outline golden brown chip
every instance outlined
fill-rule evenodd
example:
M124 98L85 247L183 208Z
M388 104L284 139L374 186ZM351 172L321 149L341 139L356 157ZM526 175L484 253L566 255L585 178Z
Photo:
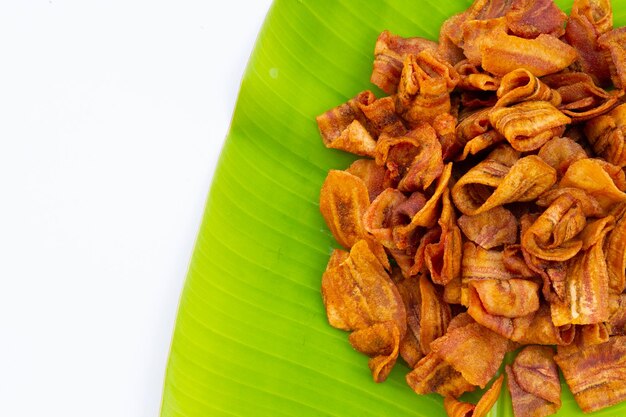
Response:
M516 278L519 277L514 274L505 267L504 262L503 252L495 250L486 250L470 242L465 242L463 248L462 271L462 276L464 281L490 279L498 279L502 280Z
M612 180L616 188L624 193L626 190L626 174L622 168L613 164L612 164L601 158L596 158L594 159L609 176Z
M626 166L626 141L624 134L626 131L626 104L622 104L606 114L602 115L590 120L586 123L584 131L596 154L612 164L622 167Z
M510 72L519 68L525 68L538 77L558 72L566 68L574 62L578 55L575 49L552 35L542 34L533 39L527 39L502 33L498 33L487 46L482 49L482 67L487 71L496 75L503 76Z
M448 417L472 417L475 415L474 412L476 405L470 403L462 402L453 397L444 397L444 408Z
M415 251L414 258L414 264L410 271L410 275L416 275L420 273L427 273L428 269L426 263L426 249L429 245L437 243L441 238L441 227L437 226L429 229L425 229L419 238L419 243ZM413 249L409 247L405 250L410 251ZM418 233L417 232L413 235L417 237Z
M501 205L513 202L531 201L548 189L556 182L556 171L534 154L517 160L519 154L509 147L500 146L481 162L461 177L452 189L452 195L455 205L465 215L476 215Z
M626 288L626 204L619 204L612 212L615 219L614 229L608 233L604 247L604 252L606 260L607 269L609 280L609 289L614 294L621 294Z
M568 263L565 286L565 301L556 300L551 304L552 318L556 326L568 324L591 324L603 322L608 320L609 314L608 308L609 282L607 267L602 246L606 229L599 239L587 250L581 252Z
M514 149L524 152L532 151L538 149L553 137L562 135L565 129L565 125L570 123L571 119L566 116L550 103L543 101L528 101L509 107L494 108L490 113L489 118L495 129L504 136Z
M431 342L444 335L446 331L451 318L450 308L443 300L440 292L430 281L424 274L419 279L419 286L421 295L420 316L420 337L419 339L422 353L427 354L431 351L430 346Z
M598 38L598 44L602 50L608 52L609 58L608 64L612 80L615 87L620 88L626 87L626 27L621 27L609 31L605 33Z
M393 97L385 97L376 100L371 103L366 103L356 102L359 108L367 119L372 130L380 135L381 134L387 134L391 136L403 135L407 130L396 112L395 103Z
M609 342L581 347L573 351L569 348L567 353L559 351L555 359L576 401L582 410L587 413L605 408L618 403L626 399L626 336L615 336L609 338Z
M535 221L522 235L521 242L523 250L540 259L552 261L566 261L574 257L580 250L583 244L582 240L575 237L586 227L586 220L580 203L568 194L564 194L555 200Z
M469 283L470 291L473 289L476 293L484 309L490 314L509 318L522 317L533 313L539 309L539 298L538 291L540 287L538 283L532 281L520 279L510 279L506 280L477 280Z
M582 250L586 251L596 244L601 243L605 238L615 227L615 217L609 214L608 216L588 222L586 226L580 234L579 237L582 241Z
M326 270L322 278L322 295L329 322L332 326L343 330L356 332L349 338L353 347L371 357L369 365L376 383L385 380L397 358L399 345L406 332L406 312L400 295L383 266L370 249L366 241L362 240L353 245L349 256L341 263ZM331 258L333 264L338 261Z
M347 330L364 328L375 322L396 321L401 331L406 326L402 325L405 314L403 306L399 306L400 296L381 263L374 255L365 241L361 240L353 246L348 257L340 253L331 257L332 266L345 257L341 263L326 270L323 276L322 285L323 296L330 324L339 329ZM346 290L354 287L354 292ZM368 308L369 303L375 304Z
M461 312L453 317L450 322L448 326L448 331L451 331L455 329L463 327L469 324L475 323L475 320L466 312Z
M490 130L482 134L477 136L467 142L464 147L462 154L458 158L459 162L465 160L468 156L477 154L482 151L492 147L495 145L505 142L505 138L500 133L495 130Z
M458 221L459 226L465 236L471 241L479 245L485 249L489 249L506 244L512 244L516 242L517 238L518 222L514 215L508 210L499 206L474 216L462 215Z
M406 375L406 380L409 386L418 394L426 395L432 393L437 393L445 397L447 396L458 397L464 393L475 390L475 386L469 383L462 375L443 359L431 352L419 361L413 370Z
M578 160L587 158L588 156L584 150L579 144L568 138L555 137L544 144L539 150L538 155L542 160L555 169L559 178L562 177L572 163Z
M583 190L597 201L606 212L614 204L626 201L626 194L618 188L614 180L611 176L605 169L606 165L599 160L593 159L582 159L571 164L569 168L566 172L559 185L561 187L571 187Z
M402 177L398 185L398 189L403 192L411 192L421 190L425 190L440 176L443 171L444 166L441 145L433 128L426 124L423 124L409 134L413 134L418 138L420 145L418 153L414 158L406 173Z
M332 109L317 117L317 121L324 145L330 148L338 149L364 156L373 156L377 138L383 133L394 136L403 134L407 131L395 108L395 102L392 97L385 97L377 100L371 91L363 91L346 103Z
M514 104L529 101L545 101L557 108L561 103L561 96L557 91L553 90L529 71L523 68L519 68L505 75L502 79L499 87L497 91L498 100L494 107L505 107Z
M442 149L442 156L444 161L450 161L455 157L461 148L461 144L457 141L456 132L457 118L451 114L445 113L437 116L433 121L432 125L435 130Z
M477 66L481 65L483 58L483 50L491 44L496 36L502 34L506 34L507 25L504 17L499 18L478 20L469 20L463 24L463 42L462 46L464 54L470 63Z
M541 259L531 254L522 245L522 254L525 262L529 268L540 276L543 281L543 285L542 292L545 299L551 302L557 299L563 300L564 296L567 267L567 262L552 261ZM523 214L520 219L521 236L523 237L526 232L535 222L539 216L538 214Z
M469 8L463 12L453 16L444 22L441 29L440 42L443 34L455 45L459 47L463 46L464 41L463 36L463 28L466 22L474 20L484 20L495 19L504 16L509 9L511 4L511 0L475 0Z
M576 72L564 72L543 77L542 81L560 94L562 101L558 107L564 114L572 119L572 123L577 123L591 119L607 112L617 105L619 100L624 94L624 90L614 90L609 92L595 85L592 77L586 73Z
M445 335L431 343L432 352L442 358L460 372L467 381L474 385L484 388L497 371L503 359L508 347L507 339L476 323L472 323L465 326L449 330Z
M626 335L626 294L617 295L613 294L610 297L610 302L609 306L610 314L607 324L607 329L610 336L619 335Z
M444 21L440 29L437 53L445 60L455 66L459 62L466 59L460 46L462 39L462 25L467 19L467 12L452 16Z
M359 107L359 104L367 105L373 103L376 99L373 93L369 91L364 91L346 103L336 107L317 117L317 123L325 146L331 148L338 149L364 156L372 156L376 145L375 136L372 127Z
M386 189L394 186L394 182L385 167L377 165L373 159L358 159L351 164L345 171L362 179L367 188L370 201L373 201L380 193Z
M388 94L394 94L397 89L401 74L404 60L408 54L417 54L424 50L436 51L438 47L437 43L420 37L404 38L387 31L383 31L377 39L374 51L375 57L371 78L371 82L380 88Z
M578 53L577 65L586 73L590 74L600 86L606 86L611 83L609 65L605 56L598 44L598 38L604 33L612 29L613 23L612 9L610 0L574 0L571 12L567 22L565 37L566 41L576 49Z
M410 54L404 61L402 73L396 97L396 108L400 115L412 126L425 122L431 123L440 113L451 112L450 93L458 83L460 78L452 66L429 51L425 50L416 55Z
M393 188L388 188L381 192L376 198L366 209L362 217L363 227L375 240L387 248L394 249L396 248L392 233L393 227L400 223L403 213L398 207L404 206L405 210L411 208L418 210L426 203L425 198L419 198L420 194L416 193L412 201L414 204L410 207L406 204L407 198L403 193Z
M345 171L331 170L325 180L320 193L320 211L337 242L348 249L365 236L361 219L369 204L368 190L361 179Z
M490 109L483 109L468 113L463 114L460 119L456 129L456 135L458 146L464 148L462 154L458 159L465 160L470 155L474 155L483 150L493 145L505 141L504 137L498 132L493 129L489 120L489 115Z
M548 34L556 37L560 37L565 33L564 24L567 19L567 15L559 9L553 0L518 0L513 3L510 10L506 15L507 25L510 31L514 34L521 37L531 39L543 34Z
M460 230L456 223L456 218L453 206L450 200L450 192L447 187L444 191L442 199L442 209L441 216L438 222L441 228L439 241L426 245L424 252L424 260L434 283L444 285L461 276L461 267L462 239Z
M593 324L577 325L577 343L581 346L590 346L596 344L606 343L609 339L609 329L605 323L597 323Z
M474 286L470 285L468 292L468 313L478 323L501 336L511 340L516 340L521 338L528 330L535 315L531 313L525 316L512 318L494 315L487 312Z
M464 90L483 91L496 91L500 85L500 79L492 75L487 73L479 67L479 64L473 64L467 59L457 63L454 67L460 77L460 81L457 88Z
M461 303L468 307L468 286L470 282L484 280L508 280L514 278L521 278L521 276L514 273L506 268L504 262L504 256L502 251L490 250L486 250L469 242L464 242L461 270L462 279L461 280Z
M543 417L551 415L557 412L561 405L560 395L561 389L557 368L553 358L554 353L551 347L528 346L519 353L513 364L506 366L507 379L513 405L514 415L518 417Z
M349 252L339 249L334 249L331 254L329 261L326 268L326 271L333 268L338 266L346 260L349 256Z
M398 190L408 192L427 189L441 174L444 168L441 145L433 128L427 124L421 124L414 129L402 136L396 137L381 135L375 150L376 162L380 165L385 165L390 173L391 177L399 179Z
M443 298L446 303L451 304L462 304L462 281L460 277L454 279L444 286L444 291Z
M410 235L419 227L424 227L428 228L432 227L437 223L439 212L438 208L441 197L447 188L451 175L452 167L452 163L448 163L444 168L443 172L439 178L435 189L432 195L425 204L411 219L408 225L395 227L393 231L394 240L400 249L404 249L409 246Z
M544 345L551 345L566 346L572 343L576 335L576 327L572 325L555 326L552 320L550 308L548 304L542 304L539 309L534 315L526 330L520 325L522 331L513 333L516 336L511 338L515 341L525 345L531 344Z
M401 356L412 369L424 355L420 346L420 323L421 295L418 278L414 277L406 278L398 268L394 268L391 273L391 277L396 286L405 306L406 315L407 329L405 336L400 343L399 352Z
M505 245L503 252L503 263L506 269L516 275L525 278L533 278L537 277L537 273L529 268L524 259L521 244L514 244L512 245Z
M459 401L455 398L449 396L444 398L444 408L449 417L484 417L489 412L496 402L500 394L504 375L500 375L494 382L490 388L484 393L476 405Z
M334 237L339 244L349 249L358 241L366 238L370 247L382 264L388 269L389 263L387 256L381 244L367 238L363 225L362 218L369 205L369 198L367 188L361 179L345 171L331 170L325 180L320 193L320 211Z
M552 347L544 346L527 346L517 355L512 366L513 373L518 384L525 391L557 405L557 409L561 405L560 396L560 384L557 367L554 358L555 353Z
M370 357L368 364L375 382L384 382L395 364L399 353L399 346L404 337L404 333L401 333L396 322L384 322L382 323L375 323L367 327L353 331L349 336L349 340L354 349Z
M579 202L583 212L586 217L602 217L606 214L604 210L597 200L588 194L582 189L570 187L558 187L545 192L536 200L536 204L541 207L547 207L563 195L568 195L574 198Z

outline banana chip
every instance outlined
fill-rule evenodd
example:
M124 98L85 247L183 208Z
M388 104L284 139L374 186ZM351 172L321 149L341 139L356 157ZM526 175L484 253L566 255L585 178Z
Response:
M610 305L609 303L610 315L607 324L607 330L611 336L618 335L626 335L626 294L621 294L619 295L610 295Z
M512 364L506 366L506 370L508 385L511 395L515 417L543 417L551 415L557 412L561 406L560 394L561 388L557 367L554 360L554 352L551 347L539 346L528 346L519 353Z
M402 70L404 60L410 54L416 55L425 50L436 51L438 47L437 43L420 37L404 38L387 31L383 31L377 39L374 51L375 58L373 66L374 66L370 81L388 94L395 94L397 90Z
M370 201L372 201L385 189L393 187L395 183L388 171L383 167L376 164L374 160L368 159L358 159L351 164L346 170L346 172L358 177L363 181L367 188Z
M607 321L609 317L609 280L607 266L603 249L603 242L606 235L612 228L612 224L605 224L600 232L594 234L595 238L588 249L584 250L568 263L565 286L566 297L564 301L555 301L551 305L553 323L557 326L569 324L594 324Z
M503 107L495 108L490 112L489 119L496 130L504 136L514 149L523 152L528 152L538 149L553 137L562 135L565 130L565 126L572 121L553 105L545 101L526 101L509 107Z
M523 250L540 259L551 261L566 261L574 257L583 246L583 242L576 236L586 227L586 218L579 202L568 194L564 194L555 200L535 221L522 235L521 242Z
M464 90L485 91L497 91L500 84L500 79L482 70L479 65L471 63L470 61L466 59L458 63L454 67L460 77L459 88Z
M626 141L624 134L626 131L626 105L622 104L606 114L589 120L585 126L585 133L596 154L600 156L612 164L622 167L626 166Z
M511 8L506 15L507 25L510 31L514 34L523 38L527 38L531 39L543 34L553 35L558 38L565 34L564 25L567 19L567 15L559 9L552 0L523 0L513 2Z
M456 370L470 383L484 388L497 371L503 359L508 347L508 340L475 322L464 326L449 330L445 335L431 343L431 348L434 353L448 363Z
M576 65L583 71L593 77L600 86L607 86L611 81L611 75L609 64L605 58L605 53L601 50L598 39L601 35L611 30L613 26L613 14L610 0L574 0L570 16L567 21L565 36L566 41L577 50L578 54Z
M607 164L599 160L587 158L579 160L571 164L559 184L560 187L569 187L581 189L598 201L602 208L606 211L613 205L626 201L626 194L618 186L620 183L619 172L623 180L623 171L619 169L616 179L611 175L610 168Z
M556 108L561 104L561 96L557 91L553 90L528 70L521 68L510 72L503 77L497 92L498 100L494 107L506 107L512 104L530 101L544 101L549 103Z
M597 86L591 76L585 73L577 72L564 72L543 77L542 81L550 87L558 92L561 97L561 103L558 107L564 114L572 119L572 123L578 123L588 120L606 113L618 104L619 100L624 94L623 90L619 90L607 91Z
M582 410L587 413L602 409L618 403L626 399L626 336L615 336L609 338L609 342L571 349L564 352L559 351L555 359L576 401Z
M608 66L613 84L618 88L622 88L626 87L626 29L623 27L611 30L605 33L598 38L598 44L602 50L608 52L610 59Z
M490 249L507 244L514 244L517 240L518 222L515 216L508 210L499 206L474 216L470 216L464 215L459 218L458 223L464 235L471 241L479 245L485 249Z
M476 405L459 401L455 398L449 396L444 398L444 407L448 416L451 417L484 417L489 412L496 402L500 394L504 375L502 375L496 379L492 385L482 396Z
M542 34L533 39L527 39L499 32L486 47L482 48L482 59L481 66L487 71L494 74L503 76L510 72L519 68L524 68L531 71L534 75L538 77L559 72L573 63L579 55L574 48L552 35Z
M456 223L456 218L453 206L450 200L449 189L445 189L443 195L442 211L441 216L438 222L441 229L439 241L427 245L424 250L424 257L425 263L431 275L432 281L437 284L445 285L461 276L461 265L462 239L460 230Z
M556 171L536 156L532 155L519 159L519 154L511 148L506 146L500 146L458 180L452 190L452 197L457 208L464 214L474 216L507 203L532 201L556 183Z
M544 144L539 150L538 155L542 160L555 169L559 178L563 176L571 164L581 159L589 158L587 154L579 144L568 138L555 137Z
M397 187L401 192L409 192L427 189L442 173L444 166L441 146L434 128L427 124L421 124L414 129L402 136L394 137L382 134L376 146L374 154L376 158L376 164L385 165L392 178L400 180Z
M610 291L614 294L621 294L626 288L626 204L620 204L613 212L615 220L615 224L613 230L608 233L606 242L604 246L604 252L606 260Z
M450 95L460 80L459 76L451 65L428 50L424 50L417 55L409 54L405 59L396 99L396 107L400 115L412 126L422 122L431 122L441 113L450 112L451 108Z
M401 296L381 263L371 251L365 241L361 240L353 246L348 257L337 265L334 265L341 259L331 258L333 265L325 271L322 278L322 295L329 322L333 327L351 332L350 341L355 349L371 357L369 364L374 380L380 382L386 379L397 359L400 343L406 332L406 313Z
M432 393L437 393L445 397L449 396L458 397L464 393L473 391L476 388L466 380L460 372L455 369L441 358L433 353L430 353L419 361L411 372L406 375L406 380L409 386L418 394L424 395Z

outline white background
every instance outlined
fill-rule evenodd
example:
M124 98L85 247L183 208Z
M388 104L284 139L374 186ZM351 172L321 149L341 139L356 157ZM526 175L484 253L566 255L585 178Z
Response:
M271 0L229 0L225 2L206 0L0 0L0 416L34 416L93 417L158 416L162 386L178 301L217 158L229 124L242 73Z

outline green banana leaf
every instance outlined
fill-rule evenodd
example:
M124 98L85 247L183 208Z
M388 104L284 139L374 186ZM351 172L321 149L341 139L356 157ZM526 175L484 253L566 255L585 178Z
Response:
M352 349L344 332L329 327L320 295L321 276L335 243L319 213L318 199L320 188L329 168L345 169L354 158L348 154L323 148L314 117L368 88L383 96L370 82L375 39L385 28L404 36L420 36L436 39L441 23L450 15L466 8L471 0L371 0L276 0L269 12L248 65L242 84L231 127L216 171L181 299L164 385L162 417L187 416L445 416L440 396L417 396L407 385L404 378L409 369L399 361L386 383L373 383L365 356ZM563 405L557 416L583 416L564 383ZM513 415L507 389L503 389L501 397L490 413L491 417ZM616 25L626 25L626 2L613 0ZM598 416L626 415L626 403L592 414ZM567 12L572 0L556 1Z

